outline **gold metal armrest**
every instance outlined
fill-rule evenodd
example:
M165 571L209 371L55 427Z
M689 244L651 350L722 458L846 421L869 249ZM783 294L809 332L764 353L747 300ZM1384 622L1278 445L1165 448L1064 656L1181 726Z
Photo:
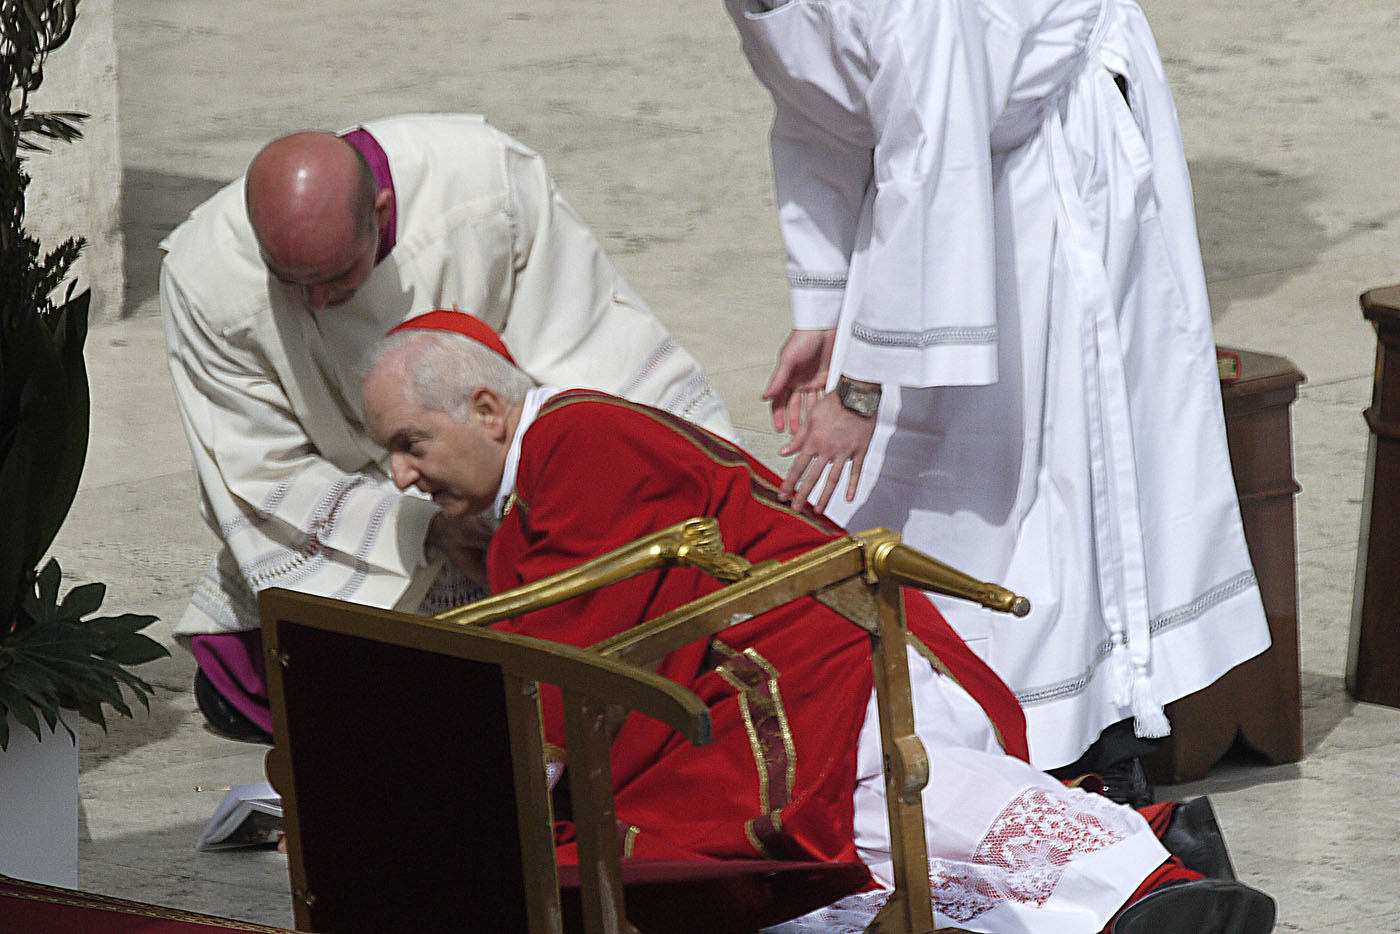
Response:
M891 578L902 585L971 601L993 610L1009 613L1017 617L1025 617L1031 608L1029 600L997 584L978 580L901 542L897 534L878 528L853 535L866 547L866 572L871 582Z
M786 562L755 565L736 583L595 644L592 648L604 655L624 659L643 666L652 665L675 649L743 622L809 593L868 632L876 631L865 588L846 585L854 577L863 577L866 584L886 582L970 600L988 608L1022 617L1029 611L1030 601L997 584L980 581L901 543L898 535L883 529L874 529L827 543Z
M864 559L861 543L842 537L785 562L755 566L744 579L618 634L590 647L601 654L644 666L654 665L672 651L699 639L703 639L805 595L861 573Z
M725 552L716 519L702 517L689 519L584 562L573 568L436 615L435 619L470 626L485 625L560 603L646 571L672 566L695 567L722 580L740 580L752 566L742 557Z
M851 543L860 546L865 577L871 583L888 579L916 588L972 601L988 608L1023 617L1029 612L1030 601L997 584L980 581L902 543L897 534L878 528L859 533L780 565L771 561L755 566L741 556L725 551L715 518L697 517L678 523L582 563L573 568L436 615L434 619L469 626L485 625L560 603L644 572L671 566L692 566L726 582L741 582L776 574L783 579L809 581L813 574L801 572L822 568L831 583L850 575L842 558L852 551ZM674 624L673 613L644 625L657 630L664 619ZM684 609L692 616L704 611L700 600ZM788 586L789 600L800 594ZM808 593L825 585L818 583L806 589ZM832 560L842 561L834 567L825 564ZM630 655L621 649L608 654Z

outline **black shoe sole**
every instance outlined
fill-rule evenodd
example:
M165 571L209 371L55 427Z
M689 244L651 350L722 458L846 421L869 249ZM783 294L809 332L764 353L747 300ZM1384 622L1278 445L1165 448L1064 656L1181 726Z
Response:
M197 670L194 682L194 693L198 708L205 718L209 730L224 738L245 742L274 745L273 737L239 711L216 689L203 670Z
M1210 800L1206 797L1200 797L1177 807L1172 813L1170 822L1161 839L1163 846L1186 866L1210 878L1234 880L1236 875Z
M1157 889L1124 910L1112 927L1111 934L1268 934L1273 930L1276 911L1274 900L1263 892L1236 881L1212 879L1203 879Z

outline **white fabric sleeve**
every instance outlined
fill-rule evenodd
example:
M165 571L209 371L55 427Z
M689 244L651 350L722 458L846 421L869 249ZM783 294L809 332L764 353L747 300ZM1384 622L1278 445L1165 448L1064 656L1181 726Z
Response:
M770 136L780 226L787 253L787 276L791 297L794 329L821 329L838 326L857 228L872 174L872 150L830 134L775 97L775 117Z
M506 152L514 226L514 281L503 338L520 367L538 382L559 386L596 388L674 412L726 437L734 437L726 409L697 361L673 337L618 273L589 228L555 187L540 156L515 143Z
M344 471L319 455L261 353L208 330L166 266L162 268L160 288L170 365L177 405L189 440L206 518L226 545L251 591L276 586L382 606L390 606L408 584L411 573L425 562L424 541L436 504L400 493L376 468L365 472Z
M910 0L894 4L870 40L875 69L869 93L869 108L877 139L874 157L875 186L870 219L868 255L850 324L850 344L841 369L853 378L920 386L987 384L996 380L996 290L988 77L975 5Z

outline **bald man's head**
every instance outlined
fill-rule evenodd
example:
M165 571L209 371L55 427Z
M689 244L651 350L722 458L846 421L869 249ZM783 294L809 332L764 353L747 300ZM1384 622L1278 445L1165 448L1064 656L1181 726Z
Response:
M272 275L285 283L300 287L305 302L312 310L346 302L361 287L373 269L382 220L393 200L391 190L378 190L372 171L358 150L342 138L323 132L300 132L272 141L258 153L249 167L245 184L245 197L250 221L264 261Z

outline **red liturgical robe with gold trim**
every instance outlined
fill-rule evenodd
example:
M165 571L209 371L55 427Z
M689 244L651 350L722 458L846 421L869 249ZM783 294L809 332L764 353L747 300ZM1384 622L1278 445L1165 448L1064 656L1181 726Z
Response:
M628 825L628 854L641 856L762 857L856 860L852 829L857 743L872 688L869 637L856 626L806 597L668 655L658 670L696 693L711 709L714 743L693 748L664 725L637 715L627 720L612 748L618 822ZM776 497L780 479L741 449L671 414L595 392L573 391L554 396L524 433L513 501L490 548L491 589L498 592L555 573L689 517L716 517L726 548L754 562L789 559L844 534L836 524L807 510L798 512ZM590 645L721 587L700 571L684 568L646 573L498 627L573 645ZM969 650L922 594L910 592L906 598L909 630L988 713L1010 754L1026 758L1024 719L1009 689ZM545 692L542 699L547 739L563 746L563 719L557 693Z

